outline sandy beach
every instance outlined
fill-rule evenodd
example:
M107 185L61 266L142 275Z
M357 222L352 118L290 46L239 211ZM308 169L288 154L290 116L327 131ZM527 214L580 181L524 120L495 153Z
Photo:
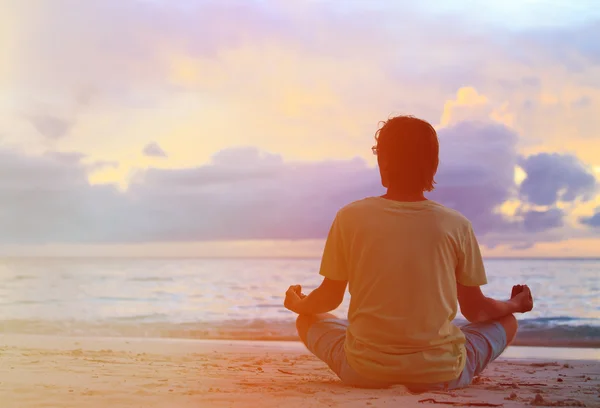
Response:
M87 338L12 334L0 336L0 406L4 408L39 407L199 407L340 407L391 406L399 407L453 406L500 406L504 407L541 406L600 406L600 363L596 360L584 360L504 358L492 364L468 389L447 393L429 393L412 396L402 385L385 390L360 390L343 386L326 366L311 355L297 342L217 341L162 339L107 338ZM596 359L598 350L589 350L579 354L578 359L588 355ZM509 349L507 355L519 355Z

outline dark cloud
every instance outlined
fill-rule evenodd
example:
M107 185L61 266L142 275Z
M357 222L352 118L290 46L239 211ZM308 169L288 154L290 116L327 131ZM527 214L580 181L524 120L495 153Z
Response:
M349 202L381 191L377 184L377 173L360 160L348 161L332 161L317 163L284 163L278 155L262 154L256 149L242 148L225 150L214 156L212 162L205 166L193 169L171 170L152 169L142 177L136 179L130 187L129 193L145 204L138 215L149 220L160 218L166 222L153 224L147 236L153 241L165 236L183 240L236 239L267 238L284 239L323 238L337 210Z
M253 147L241 147L224 150L217 153L212 157L210 163L202 167L181 169L157 169L151 168L135 176L133 187L140 185L147 187L156 187L160 188L165 185L175 187L186 187L198 188L203 186L227 183L241 183L261 179L272 179L277 173L286 170L282 158L278 155L264 153Z
M522 77L520 81L522 85L531 87L537 89L541 88L541 80L537 77L531 76Z
M85 154L78 152L64 152L50 151L45 154L46 157L68 164L77 164L81 162L86 156Z
M12 150L0 150L0 244L18 244L68 242L114 242L127 237L127 219L133 211L125 209L128 200L112 185L90 186L87 179L87 173L77 154L65 154L57 153L40 156L28 156Z
M78 108L85 108L91 105L92 102L97 95L98 91L92 87L88 86L87 87L83 87L77 90L75 94L75 103Z
M535 246L535 242L524 242L518 244L512 245L509 247L513 250L518 250L516 251L522 250L526 250L531 248Z
M571 103L571 107L576 108L584 108L588 107L592 105L592 99L588 96L582 96L582 97Z
M143 150L143 154L148 157L165 158L169 157L168 156L167 154L157 143L153 142L145 146Z
M67 165L80 166L80 165L89 172L96 171L107 168L117 168L120 164L116 161L99 160L84 164L83 162L88 156L82 153L78 152L50 151L45 153L43 157L50 159L53 161Z
M586 225L590 227L599 228L600 228L600 207L598 207L593 215L589 217L580 217L579 221L584 225Z
M43 115L40 114L36 115L31 115L27 116L29 121L39 133L49 139L56 140L60 139L67 135L72 127L72 122L64 119L48 115Z
M493 125L480 122L465 122L439 131L440 145L440 168L436 178L438 183L435 190L431 195L432 198L460 211L471 220L475 229L479 234L511 228L511 222L494 210L512 196L514 187L514 168L517 160L516 145L518 137L513 131L501 125Z
M522 198L535 205L554 205L557 201L570 202L580 199L587 200L592 198L596 192L596 180L593 174L577 157L568 154L548 153L540 153L519 160L519 164L528 175L522 183L519 191Z
M116 161L98 160L100 161L95 161L85 166L88 172L92 172L108 168L118 168L120 164Z
M546 211L538 211L532 210L523 213L523 227L528 232L539 232L563 226L563 218L565 214L561 209L553 208Z

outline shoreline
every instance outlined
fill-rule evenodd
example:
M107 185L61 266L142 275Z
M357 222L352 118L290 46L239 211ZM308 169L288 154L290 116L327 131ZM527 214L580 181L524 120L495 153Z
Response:
M190 350L198 348L208 348L219 349L233 347L254 349L268 349L284 351L307 351L304 345L299 339L293 340L234 338L203 338L114 336L87 336L40 334L24 334L2 333L0 337L0 346L9 347L24 347L28 345L35 345L40 348L61 345L66 343L83 344L93 347L98 347L103 344L121 344L122 348L131 349L130 345L152 348L156 346L167 345L177 346L178 350ZM511 344L500 358L505 359L519 359L534 360L547 359L596 361L600 362L600 347L594 347L525 345Z
M296 335L275 335L257 334L250 331L243 331L235 333L228 333L228 332L213 334L202 331L187 330L183 331L170 330L164 331L159 331L150 335L139 335L134 332L113 334L86 332L80 329L75 333L47 332L25 331L5 331L3 335L27 336L32 335L66 337L99 338L109 338L120 339L129 338L177 340L222 341L247 341L270 342L284 342L289 343L300 342L300 338ZM556 338L549 337L543 338L539 336L528 336L526 332L525 335L517 336L512 346L539 348L569 348L592 349L600 349L600 339Z
M101 337L125 338L129 337L237 341L241 340L254 341L273 341L300 342L293 320L269 320L244 321L206 321L177 323L163 322L89 321L57 320L0 320L0 326L5 334L22 335L40 334L62 336ZM520 347L577 348L600 349L600 326L569 326L563 325L537 328L528 323L521 327L513 344Z
M67 336L0 334L0 351L3 363L0 367L0 400L3 408L55 407L70 408L131 407L219 407L278 408L284 405L289 408L332 407L398 406L410 408L428 406L431 400L456 404L485 404L509 408L543 405L597 406L600 388L600 354L590 360L591 349L554 349L510 347L506 355L494 362L466 389L449 392L433 392L412 395L403 385L381 390L355 389L342 384L326 365L308 352L300 342L155 338L75 337ZM531 353L535 350L541 351L537 356Z

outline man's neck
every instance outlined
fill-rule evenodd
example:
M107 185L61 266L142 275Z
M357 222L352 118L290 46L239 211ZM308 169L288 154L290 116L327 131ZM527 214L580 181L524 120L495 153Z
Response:
M388 188L387 193L381 197L391 200L402 202L416 202L423 201L427 200L427 199L422 192L416 192L410 193L412 192L401 191L395 190L391 188Z

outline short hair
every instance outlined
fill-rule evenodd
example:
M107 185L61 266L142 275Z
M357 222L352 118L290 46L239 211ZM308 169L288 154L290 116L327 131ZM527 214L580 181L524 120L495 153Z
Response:
M436 131L427 121L411 116L395 116L384 122L381 122L382 126L375 134L376 144L373 151L385 161L388 166L390 183L404 190L425 192L433 190L436 183L434 179L439 163L439 143Z

